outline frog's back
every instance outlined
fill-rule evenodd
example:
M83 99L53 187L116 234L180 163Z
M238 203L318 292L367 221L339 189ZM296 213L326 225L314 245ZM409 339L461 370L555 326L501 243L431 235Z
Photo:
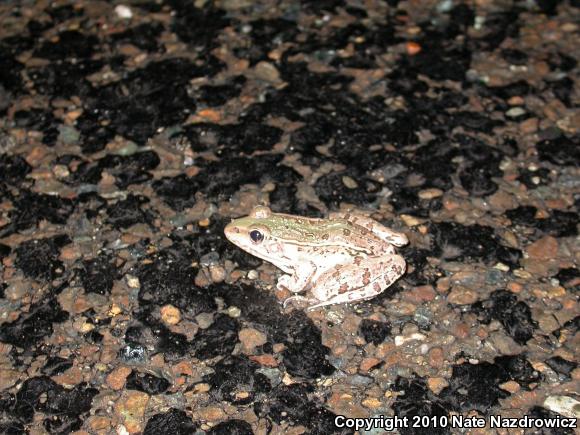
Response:
M270 228L273 236L291 243L293 241L300 243L304 243L315 246L328 247L334 246L339 247L344 247L350 250L357 247L368 254L384 252L385 242L378 237L366 228L355 224L345 219L324 219L299 217L288 215L279 214L272 216Z

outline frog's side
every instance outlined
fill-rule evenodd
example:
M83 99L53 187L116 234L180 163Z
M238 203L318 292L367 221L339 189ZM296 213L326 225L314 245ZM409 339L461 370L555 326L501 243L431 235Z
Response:
M225 235L230 241L242 249L277 266L287 274L278 279L277 287L287 289L294 293L309 290L315 299L296 296L286 299L285 304L291 300L307 300L314 303L309 309L337 303L350 302L371 298L379 294L391 285L405 272L406 264L402 256L396 254L394 246L403 246L409 242L404 234L392 231L374 220L363 216L334 213L327 219L309 218L271 212L267 207L257 206L249 216L234 220L225 227Z

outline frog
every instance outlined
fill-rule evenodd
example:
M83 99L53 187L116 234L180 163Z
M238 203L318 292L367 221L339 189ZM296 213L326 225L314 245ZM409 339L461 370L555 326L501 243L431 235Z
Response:
M326 218L314 218L274 212L268 206L258 205L247 216L235 219L225 226L224 234L229 241L243 250L278 267L284 273L278 280L276 286L278 290L288 290L292 295L284 301L284 308L291 302L306 302L308 311L334 304L351 303L370 299L382 293L406 272L406 260L396 252L395 247L401 247L409 243L405 233L395 231L364 215L346 212L333 212ZM307 292L310 297L297 294Z

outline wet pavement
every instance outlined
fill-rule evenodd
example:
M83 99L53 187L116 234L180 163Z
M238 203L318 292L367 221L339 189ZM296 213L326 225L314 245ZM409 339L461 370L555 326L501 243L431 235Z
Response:
M580 93L579 89L580 3L555 1L454 3L449 1L206 1L164 0L112 4L98 1L1 2L0 16L0 433L153 434L307 434L354 433L352 428L336 426L336 416L408 418L399 434L456 433L481 420L486 425L469 433L495 433L492 417L536 418L542 425L580 417L580 290L578 222L580 199ZM260 203L280 212L320 218L337 209L365 214L408 236L411 244L397 251L407 260L407 274L372 300L309 311L281 308L289 293L274 287L282 271L236 248L223 237L223 226ZM573 434L574 428L531 428L526 433ZM384 433L378 428L359 433Z

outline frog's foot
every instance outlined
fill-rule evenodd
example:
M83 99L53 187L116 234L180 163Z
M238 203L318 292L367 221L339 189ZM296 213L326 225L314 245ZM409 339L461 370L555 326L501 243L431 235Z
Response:
M298 293L307 289L317 269L313 262L306 262L301 264L299 270L294 270L294 274L289 274L283 275L279 278L276 286L278 290L286 289L293 293Z
M303 296L297 295L287 298L283 303L283 307L285 310L287 306L296 302L305 302L310 303L318 301L316 299L308 298Z

